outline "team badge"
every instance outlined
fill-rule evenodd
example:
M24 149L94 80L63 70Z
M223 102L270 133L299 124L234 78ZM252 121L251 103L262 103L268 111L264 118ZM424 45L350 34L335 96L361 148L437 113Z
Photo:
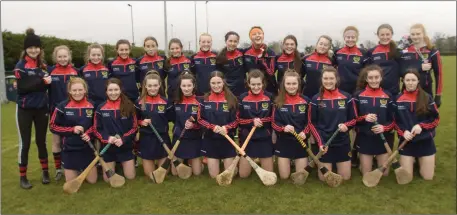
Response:
M108 73L109 72L105 71L100 72L102 73L103 78L108 78Z
M354 56L353 59L354 63L359 63L360 61L360 57L358 56Z
M193 113L197 112L198 108L197 106L192 106L192 111Z
M300 105L299 108L300 113L301 113L305 112L306 108L305 105Z
M129 66L130 72L134 72L135 70L135 65L131 65Z
M348 154L349 157L352 157L352 151L349 151Z
M428 53L422 53L422 55L424 59L428 59L429 55Z
M240 65L243 65L243 62L241 58L238 58L238 61Z
M386 107L387 103L387 99L380 99L380 107Z
M185 63L187 64L183 64L184 68L184 69L188 70L189 68L189 64Z
M157 65L159 68L160 69L164 68L163 67L163 62L158 62Z
M223 104L223 111L228 111L228 105L227 104Z
M86 116L88 117L92 117L93 113L93 110L91 109L87 109L86 112Z
M345 106L345 100L338 100L338 104L340 108L344 108Z
M163 105L158 105L158 108L159 112L163 112L165 110L165 106Z
M265 102L266 103L262 103L262 109L266 110L267 108L268 110L269 104Z
M215 65L216 61L216 59L212 58L210 59L211 65Z

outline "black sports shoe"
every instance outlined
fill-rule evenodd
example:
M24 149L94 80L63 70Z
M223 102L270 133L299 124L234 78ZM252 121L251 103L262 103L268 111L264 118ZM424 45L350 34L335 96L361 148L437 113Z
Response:
M56 169L56 171L55 180L58 181L62 178L64 174L64 170L62 168L60 169Z
M20 179L20 187L24 189L31 189L33 187L31 183L29 181L26 176L21 176Z
M42 184L48 184L50 183L50 179L49 172L47 171L43 171L42 174Z

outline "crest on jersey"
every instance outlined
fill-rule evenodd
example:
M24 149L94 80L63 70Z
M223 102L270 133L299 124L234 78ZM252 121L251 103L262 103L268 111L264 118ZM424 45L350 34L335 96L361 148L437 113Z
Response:
M237 59L239 60L238 61L240 65L243 65L243 62L241 57Z
M300 113L301 113L305 112L306 108L305 105L300 105L299 108Z
M158 105L158 110L159 112L163 112L165 109L165 105Z
M261 108L265 110L268 109L269 105L267 102L264 102L264 104L263 102L261 106L263 107Z
M216 61L216 59L214 58L212 58L210 59L211 65L215 65Z
M223 111L228 111L228 105L227 104L223 104Z
M196 106L192 106L192 113L196 113L198 111L198 107Z
M386 107L387 103L387 99L380 99L380 107Z
M423 59L428 59L429 55L428 53L422 53Z
M88 117L92 117L93 114L93 110L91 109L86 109L86 116Z
M135 70L135 65L129 65L130 72L134 72Z
M163 62L158 62L157 65L159 68L160 69L164 68L163 67Z
M338 100L338 104L340 108L343 107L345 107L345 102L346 104L345 100Z
M353 59L354 63L359 63L360 61L360 57L358 56L354 56Z
M108 78L108 71L103 71L101 72L103 77L104 78Z
M189 64L187 63L182 65L184 66L184 69L188 70L189 68Z

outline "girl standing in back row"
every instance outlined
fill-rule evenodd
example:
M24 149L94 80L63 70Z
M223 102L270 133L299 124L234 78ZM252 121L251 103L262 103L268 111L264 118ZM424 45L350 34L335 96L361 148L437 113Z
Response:
M177 90L180 88L177 84L179 76L186 71L190 73L191 60L185 56L182 51L183 46L180 40L176 38L170 40L168 48L170 52L170 57L166 61L166 68L168 73L167 86L167 98L172 99L176 96Z
M113 61L109 62L107 66L112 76L113 77L117 78L121 81L124 88L122 90L132 103L136 101L139 95L138 90L136 78L136 68L135 61L130 56L131 46L129 41L121 39L116 43L116 47L117 57Z
M212 45L212 38L210 34L205 33L201 34L199 40L200 50L190 58L192 63L191 64L191 70L196 78L197 82L197 88L196 95L200 97L206 93L210 91L209 82L210 74L216 70L216 53L211 51Z
M144 41L144 48L145 54L137 59L136 62L137 71L136 74L136 80L140 85L143 83L144 78L149 71L154 70L159 73L163 82L167 78L167 73L164 67L165 66L166 56L158 55L158 43L156 39L151 36L147 36ZM162 87L165 87L165 83L162 83ZM140 94L141 92L141 86L140 87Z

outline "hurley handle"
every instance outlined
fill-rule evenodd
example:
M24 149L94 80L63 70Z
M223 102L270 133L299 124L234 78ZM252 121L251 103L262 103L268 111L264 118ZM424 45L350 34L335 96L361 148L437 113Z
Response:
M179 146L178 142L179 144L178 140L179 142L180 140L184 135L187 129L183 129L181 132L179 137L175 144L171 150L172 153L174 154L176 151L178 146ZM191 116L190 117L188 120L192 122L196 120Z
M250 132L246 138L241 148L241 150L245 151L244 150L246 149L247 145L254 133L257 127L255 126L253 126Z
M384 143L384 145L388 154L392 154L392 151L386 140L385 135L384 137L384 133L381 133L379 134L381 138ZM376 121L373 123L376 125L381 125Z
M152 124L151 122L149 125L158 139L160 143L161 142L163 145L164 143L164 141L163 140L155 128Z

